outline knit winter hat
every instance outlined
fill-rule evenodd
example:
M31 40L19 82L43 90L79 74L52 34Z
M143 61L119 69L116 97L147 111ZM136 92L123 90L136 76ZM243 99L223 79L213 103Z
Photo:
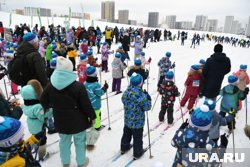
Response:
M79 55L80 59L80 61L85 62L89 61L88 60L86 55L82 53L80 53L80 57Z
M245 71L247 70L247 65L245 65L241 64L240 66L240 70Z
M145 52L142 51L140 54L141 56L145 56Z
M117 52L116 51L115 57L117 58L121 58L121 53Z
M195 71L199 70L199 65L192 65L191 68L191 70Z
M71 61L66 58L62 57L63 56L58 56L56 59L57 63L56 61L56 69L59 70L63 70L71 72L73 72L73 65Z
M137 58L134 60L135 67L136 66L140 66L141 64L141 59Z
M52 51L52 58L56 58L58 56L56 52Z
M216 106L216 104L213 100L209 99L207 99L203 102L205 103L203 104L208 106L210 111L214 111Z
M18 44L17 43L13 43L13 48L16 49L18 48Z
M121 44L118 48L119 49L123 50L123 48Z
M51 69L55 69L56 67L57 62L56 64L56 58L52 58L54 59L50 60L50 67Z
M57 46L55 42L52 42L51 45L52 50L54 50L58 47Z
M238 77L234 75L230 75L228 78L228 83L232 85L236 85L238 82Z
M204 59L200 59L199 64L200 65L205 65L206 61Z
M143 79L141 75L134 72L130 78L130 81L131 85L136 86L141 86L141 85L143 81Z
M83 38L82 43L86 44L87 42L88 44L88 40L84 39Z
M24 33L23 40L23 41L28 42L31 44L33 44L39 41L38 40L38 39L36 35L30 32L29 32L25 34Z
M3 116L5 117L0 116L0 147L8 147L12 146L18 142L19 140L23 138L24 134L24 128L20 121L16 119L8 117Z
M165 56L166 54L166 57L170 58L171 56L171 52L166 52Z
M105 45L109 44L106 42L101 43L104 45Z
M197 127L199 129L203 131L207 131L211 127L212 119L212 114L210 110L209 112L209 107L207 105L203 105L201 106L195 110L194 111L191 116L190 122L189 122L191 126Z
M172 81L174 77L174 73L172 71L168 71L167 73L166 71L165 78L167 80Z
M214 46L214 52L217 53L222 53L223 50L223 46L220 44L218 44Z
M88 64L86 70L87 76L92 77L96 77L97 76L97 72L95 67Z
M92 56L93 52L92 50L88 50L87 53L88 56Z

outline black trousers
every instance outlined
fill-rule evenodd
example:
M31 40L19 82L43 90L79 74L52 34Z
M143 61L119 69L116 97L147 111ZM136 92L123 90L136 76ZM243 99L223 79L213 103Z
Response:
M164 120L165 113L167 112L167 116L168 124L172 124L174 119L173 116L173 105L162 105L161 108L161 110L159 114L159 120L162 121Z
M123 135L121 141L121 151L127 151L129 149L131 140L133 136L133 155L136 157L140 157L143 153L143 128L135 129L130 128L125 125L123 129Z

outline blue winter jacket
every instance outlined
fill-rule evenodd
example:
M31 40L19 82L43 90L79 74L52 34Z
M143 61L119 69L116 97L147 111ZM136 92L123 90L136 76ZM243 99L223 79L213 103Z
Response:
M160 76L164 76L166 73L167 72L168 72L171 67L171 62L169 59L168 61L166 57L163 57L158 63L158 65L160 69Z
M133 129L137 129L142 128L144 127L145 119L145 111L146 111L150 110L151 106L151 100L148 99L146 94L144 93L140 87L133 86L129 86L125 92L123 93L122 100L124 107L124 121L126 126Z
M90 83L90 82L85 81L84 85L87 91L89 99L90 99L92 106L94 109L95 110L99 110L101 107L101 96L104 95L105 92L104 91L101 87L101 85L97 82Z
M183 148L187 148L188 150L188 152L194 152L194 148L206 148L206 145L209 144L214 148L216 147L216 145L213 141L208 139L208 131L202 131L197 128L197 127L188 126L184 129L180 129L176 131L175 135L172 140L172 146L176 147L177 149L176 155L172 167L177 167L177 163L178 164L185 166L192 166L189 161L187 158L187 160L183 159L182 150ZM200 167L207 166L207 163L200 163L195 165L196 167Z
M237 86L232 85L228 85L224 87L223 88L220 92L220 94L222 97L220 109L223 113L224 112L228 113L231 109L232 108L236 111L238 111L238 101L240 100L244 100L246 96L244 92L240 90Z
M42 131L43 126L45 119L46 118L50 118L53 116L52 109L49 109L49 111L45 113L43 108L41 104L39 102L38 104L30 105L23 105L23 111L24 113L27 117L27 123L29 131L32 134L37 134ZM36 94L34 88L30 85L25 85L21 90L21 95L24 100L35 100L37 99Z

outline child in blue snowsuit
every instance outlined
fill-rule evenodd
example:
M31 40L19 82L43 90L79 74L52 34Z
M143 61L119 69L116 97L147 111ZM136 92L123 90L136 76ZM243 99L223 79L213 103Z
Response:
M145 121L145 112L147 112L151 107L151 98L149 94L141 89L142 83L143 83L143 79L141 75L139 74L133 73L133 74L130 78L130 84L127 89L124 93L122 97L122 102L124 106L124 122L123 135L121 141L121 152L122 154L129 150L131 146L130 142L133 136L133 155L135 159L136 159L140 158L143 154L144 153L143 148L143 129Z
M101 96L104 95L108 88L108 84L106 82L102 88L98 82L97 71L95 67L93 66L89 66L89 64L86 70L87 76L87 78L84 84L84 85L86 88L88 95L89 98L91 102L93 108L94 108L96 115L96 121L94 125L94 127L96 130L100 130L101 126Z

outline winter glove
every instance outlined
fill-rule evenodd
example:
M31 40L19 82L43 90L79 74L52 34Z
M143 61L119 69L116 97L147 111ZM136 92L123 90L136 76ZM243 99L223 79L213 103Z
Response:
M0 81L5 75L5 73L0 73Z
M104 92L106 92L109 86L108 85L106 81L104 85L102 88Z
M148 60L148 63L151 63L151 59L152 61L151 56Z
M221 145L225 147L226 148L227 148L228 142L228 140L226 136L226 133L224 133L224 134L220 136L221 141Z
M144 89L143 93L146 95L147 99L151 101L151 98L147 91Z
M182 123L182 124L179 129L184 129L189 125L188 120L187 118L186 121Z
M171 67L172 69L175 68L175 62L174 62Z
M189 113L191 116L194 111L194 109L190 109L192 110L189 110Z
M97 59L99 58L95 58L95 61L99 60Z
M236 109L235 111L232 107L229 112L229 114L235 117L236 111Z
M247 86L244 91L245 95L248 95L249 91L249 88Z

